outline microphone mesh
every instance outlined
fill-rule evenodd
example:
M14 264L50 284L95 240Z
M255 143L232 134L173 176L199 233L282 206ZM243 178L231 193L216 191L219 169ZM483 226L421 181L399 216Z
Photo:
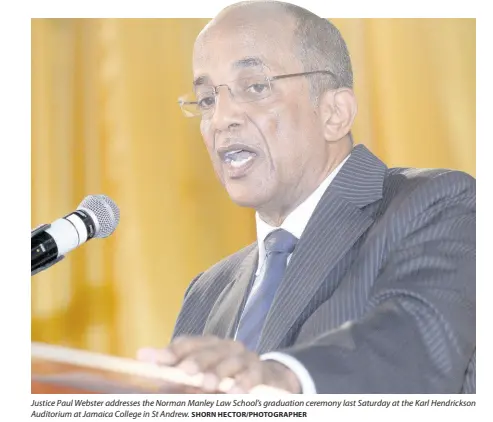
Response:
M120 215L118 206L106 195L90 195L83 199L78 208L85 208L93 212L99 224L99 230L94 237L103 238L107 237L113 233L119 223Z

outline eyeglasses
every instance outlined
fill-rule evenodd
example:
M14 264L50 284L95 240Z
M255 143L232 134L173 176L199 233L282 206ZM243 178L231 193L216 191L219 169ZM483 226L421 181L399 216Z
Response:
M331 76L336 79L335 74L327 70L321 70L299 73L287 74L268 77L264 75L254 75L232 81L227 84L223 84L215 86L199 85L193 93L180 97L178 101L183 113L187 117L191 117L202 116L202 118L210 118L214 113L219 87L226 86L230 92L233 99L238 103L247 103L259 101L269 97L272 93L272 82L276 80L293 77L317 74L326 74Z

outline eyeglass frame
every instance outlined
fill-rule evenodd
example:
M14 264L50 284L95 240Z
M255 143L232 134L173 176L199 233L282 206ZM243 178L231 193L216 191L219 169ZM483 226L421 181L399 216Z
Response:
M332 72L328 70L318 70L314 71L304 72L298 73L286 74L271 76L264 76L269 83L269 88L271 89L270 83L273 81L292 77L303 76L315 74L327 74L333 77L337 81L337 76ZM183 105L187 105L194 104L198 106L198 101L184 101L179 98L178 103L183 113L187 117ZM216 98L218 94L218 88L224 86L228 87L229 92L231 93L231 89L228 84L220 84L215 86L211 86L215 97ZM204 116L203 112L196 115L191 115L195 117ZM245 103L252 102L260 101L260 99L245 102ZM261 99L269 98L265 97ZM215 105L214 108L215 111Z

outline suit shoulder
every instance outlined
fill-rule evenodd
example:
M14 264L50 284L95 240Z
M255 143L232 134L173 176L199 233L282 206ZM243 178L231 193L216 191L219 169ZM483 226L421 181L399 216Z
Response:
M475 178L468 174L462 171L443 168L407 168L397 167L395 168L389 168L387 174L388 181L398 179L414 185L428 182L437 179L449 181L449 180L460 181L467 183L471 183L475 184Z
M461 202L466 203L468 209L475 209L475 178L464 172L447 169L394 168L389 168L384 181L382 197L375 215L395 215L402 212L409 218L434 205Z
M450 169L428 168L389 168L384 183L384 192L390 194L398 192L405 195L418 194L422 191L427 191L440 193L444 195L453 195L464 191L475 192L476 181L474 177L464 172Z

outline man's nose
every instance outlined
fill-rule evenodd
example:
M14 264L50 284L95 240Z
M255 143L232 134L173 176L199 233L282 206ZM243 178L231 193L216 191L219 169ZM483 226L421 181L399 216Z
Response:
M220 130L221 131L230 129L233 126L241 125L244 121L244 111L240 104L236 102L232 93L227 85L217 87L214 113L212 119L212 123L216 130Z

